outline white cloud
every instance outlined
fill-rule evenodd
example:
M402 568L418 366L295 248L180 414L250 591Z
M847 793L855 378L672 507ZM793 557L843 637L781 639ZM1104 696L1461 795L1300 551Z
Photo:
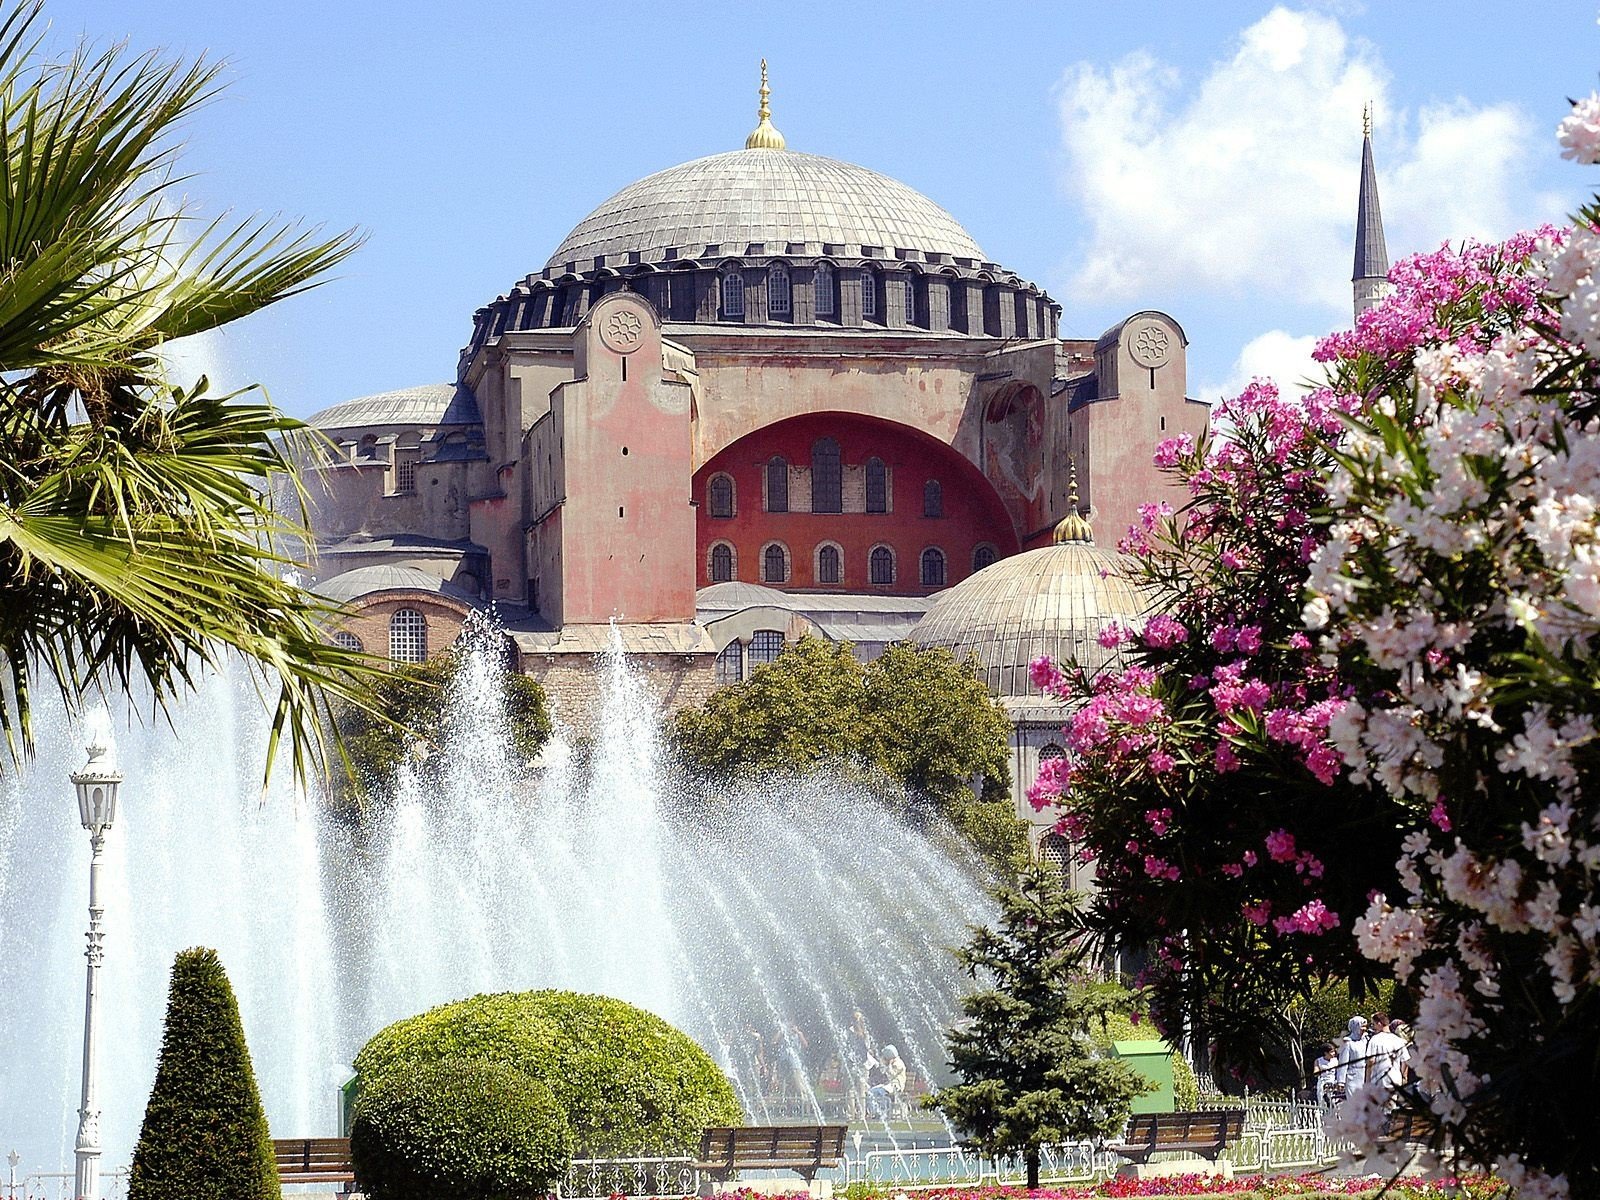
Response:
M1436 104L1412 114L1391 109L1387 70L1371 46L1351 39L1335 16L1278 7L1241 32L1235 52L1195 82L1141 51L1105 69L1084 63L1068 69L1060 85L1059 103L1069 167L1065 184L1086 219L1086 243L1079 252L1073 284L1084 294L1110 303L1166 297L1182 289L1258 299L1290 299L1347 319L1360 148L1359 115L1368 99L1375 102L1380 193L1391 255L1468 235L1501 235L1561 212L1560 200L1527 192L1527 162L1539 147L1530 119L1512 105L1475 105L1465 100Z
M1254 378L1271 378L1285 396L1301 396L1307 389L1306 384L1320 381L1323 368L1312 359L1312 352L1318 339L1315 335L1298 336L1276 328L1255 337L1244 346L1224 380L1204 384L1192 390L1194 397L1209 402L1238 395Z

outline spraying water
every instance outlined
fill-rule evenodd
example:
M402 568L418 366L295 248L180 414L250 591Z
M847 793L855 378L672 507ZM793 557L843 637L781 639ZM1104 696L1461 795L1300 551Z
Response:
M659 741L660 711L618 650L609 655L596 736L587 746L559 733L535 767L516 761L498 683L504 655L483 631L449 687L450 723L437 761L402 769L386 802L357 830L329 821L278 772L266 797L258 789L267 734L258 699L242 671L208 678L167 727L117 721L125 784L109 852L101 1094L107 1166L128 1161L153 1077L171 957L190 944L216 947L237 991L263 1099L276 1137L338 1133L337 1091L361 1042L389 1021L474 992L556 987L613 995L656 1012L694 1036L728 1072L751 1121L842 1116L855 1105L849 1025L859 1011L877 1043L894 1042L918 1081L940 1077L943 1035L965 984L947 950L991 914L971 863L904 823L868 792L822 778L749 780L726 790L675 786ZM0 1139L24 1152L25 1170L69 1166L75 1129L88 849L65 776L81 764L80 739L61 713L44 715L39 757L24 775L0 780L0 958L10 982L0 1002Z

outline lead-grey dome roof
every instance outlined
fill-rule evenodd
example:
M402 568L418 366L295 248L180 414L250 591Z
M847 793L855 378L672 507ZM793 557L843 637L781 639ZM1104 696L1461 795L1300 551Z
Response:
M312 590L324 597L339 603L346 603L377 592L394 591L429 592L469 604L475 599L460 586L417 568L398 564L378 564L351 569L331 577L313 586Z
M864 246L877 248L889 258L898 247L980 261L985 257L975 241L947 211L907 185L862 167L820 156L784 150L745 149L704 157L645 177L612 196L576 226L550 258L546 271L587 270L595 257L639 253L641 261L659 261L670 247L683 259L703 257L713 245L713 254L744 255L751 244L761 244L768 255L784 255L789 243L808 243L805 253L860 256Z
M392 425L435 425L441 423L456 396L457 388L455 384L435 384L397 390L349 400L322 410L307 419L309 424L324 431L340 429ZM474 412L469 419L478 420Z
M1144 597L1125 576L1126 563L1122 556L1081 541L1066 541L1002 559L937 595L927 615L906 636L916 644L949 647L959 659L976 656L979 676L998 697L1039 696L1030 678L1029 664L1040 655L1077 663L1094 675L1116 656L1098 643L1099 632L1111 621L1140 622L1147 606Z

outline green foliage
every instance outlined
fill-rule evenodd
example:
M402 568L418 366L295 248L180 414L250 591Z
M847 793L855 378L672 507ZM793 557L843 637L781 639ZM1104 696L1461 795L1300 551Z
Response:
M392 1024L371 1038L354 1060L363 1089L389 1076L409 1074L421 1065L455 1057L483 1058L510 1067L547 1086L566 1116L579 1152L587 1156L672 1155L690 1151L705 1126L741 1123L742 1114L731 1085L704 1049L659 1017L615 999L554 990L474 996Z
M338 772L330 779L338 802L343 806L361 803L371 786L383 784L407 760L443 764L437 753L443 744L452 712L449 686L462 666L463 650L454 649L433 656L424 663L392 669L374 682L372 708L347 703L335 706L335 724L349 755L358 768L354 775ZM536 680L507 669L497 675L515 754L530 761L548 740L552 729L545 690Z
M334 609L286 578L287 550L306 534L291 517L300 492L292 457L313 433L266 402L210 394L205 380L171 385L160 353L165 342L218 328L313 285L359 244L349 232L329 239L270 219L199 221L185 199L193 174L179 163L181 123L217 92L217 66L129 54L124 47L82 48L67 62L51 60L40 51L39 4L0 0L0 138L6 146L0 236L0 550L0 729L11 762L31 752L34 675L51 680L71 709L87 691L123 692L147 685L158 710L189 691L201 670L239 653L276 697L267 764L287 734L299 776L328 754L323 721L329 696L364 703L362 681L379 668L366 656L328 644L320 624Z
M177 955L172 971L164 1034L154 1083L135 1150L128 1188L129 1200L274 1200L281 1195L271 1138L259 1096L234 993L214 950L194 947Z
M542 1200L565 1172L571 1158L572 1135L563 1110L548 1088L512 1067L479 1059L445 1058L380 1078L362 1089L351 1127L351 1154L360 1189L372 1200Z
M687 763L710 774L752 769L803 771L822 766L876 769L905 785L951 822L991 863L1012 870L1026 857L1025 835L1010 806L1007 752L1010 723L977 677L948 651L896 644L868 665L856 660L849 646L808 637L785 649L775 662L759 667L747 681L717 690L701 709L680 712L673 730L674 745ZM974 794L973 780L981 780L982 796Z
M1027 1161L1029 1188L1038 1187L1040 1147L1054 1142L1111 1138L1123 1128L1133 1099L1151 1087L1128 1063L1099 1054L1092 1038L1097 1029L1103 1037L1109 1016L1129 1010L1133 999L1123 989L1084 982L1091 944L1079 913L1077 897L1065 891L1057 871L1038 865L1024 868L1015 887L1002 886L994 893L1000 909L998 928L976 928L970 942L956 952L965 970L990 985L963 998L966 1020L947 1035L950 1063L961 1082L939 1090L927 1103L941 1110L963 1133L968 1143L989 1154L1021 1152Z

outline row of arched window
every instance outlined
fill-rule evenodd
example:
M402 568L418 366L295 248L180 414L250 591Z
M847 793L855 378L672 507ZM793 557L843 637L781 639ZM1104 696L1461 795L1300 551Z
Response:
M869 268L865 271L862 290L862 314L866 319L879 317L879 294L886 288L898 289L907 323L914 322L916 313L916 289L914 279L910 276L886 278L879 272ZM781 262L770 265L766 271L767 311L772 316L788 316L793 311L792 282L788 267ZM831 264L822 261L814 268L813 283L816 316L833 316L838 312L837 275ZM747 283L741 270L725 269L720 276L720 302L723 317L741 317L745 315Z
M718 683L738 682L757 666L775 661L785 647L784 633L776 630L758 630L753 632L747 644L735 639L720 651L715 662L715 676Z
M391 661L411 664L424 662L428 657L428 628L425 614L413 608L400 608L391 615L389 623L389 657ZM332 635L333 643L348 650L361 651L365 648L358 636L346 630L339 630Z
M760 581L769 584L789 584L794 580L791 552L782 542L770 541L761 548L759 559ZM813 578L816 585L838 585L844 582L844 551L837 543L823 542L813 551ZM893 547L881 543L868 552L868 583L875 586L889 586L898 582L897 555ZM730 543L721 540L711 545L707 567L711 583L732 582L738 578L736 551ZM945 551L938 547L928 547L920 554L918 578L921 587L943 587L947 581L947 561ZM972 569L977 572L996 561L997 553L993 545L983 544L973 550Z
M813 443L811 458L811 512L832 514L843 513L843 469L840 447L834 439L825 437ZM783 456L774 455L763 466L765 511L782 513L790 511L789 484L790 463ZM864 463L864 511L869 514L888 513L890 498L888 470L882 459L872 455ZM711 476L707 484L706 506L709 517L726 519L734 516L737 510L735 482L730 474L720 472ZM927 479L923 487L923 516L941 519L944 515L942 484L938 479Z

